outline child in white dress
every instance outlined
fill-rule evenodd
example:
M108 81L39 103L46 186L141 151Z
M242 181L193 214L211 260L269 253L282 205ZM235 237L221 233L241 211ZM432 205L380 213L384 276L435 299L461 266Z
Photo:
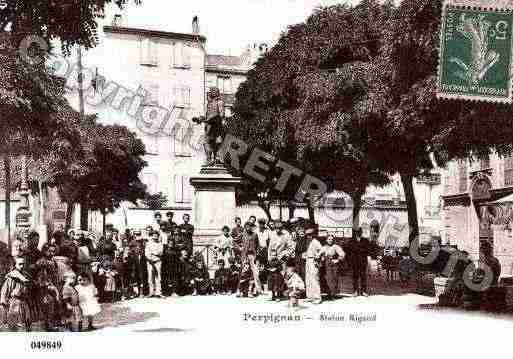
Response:
M78 276L78 284L75 289L76 289L78 293L79 305L82 311L83 317L87 319L88 323L88 330L94 330L95 328L93 325L93 317L101 312L101 308L98 302L98 292L96 287L91 283L87 274L82 274Z

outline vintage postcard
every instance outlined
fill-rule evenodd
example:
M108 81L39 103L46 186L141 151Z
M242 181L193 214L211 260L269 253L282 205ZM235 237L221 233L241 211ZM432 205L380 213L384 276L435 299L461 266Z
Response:
M234 1L114 0L0 0L0 346L5 356L126 357L361 357L478 357L507 354L513 320L513 128L512 87L513 1L469 0L242 0Z

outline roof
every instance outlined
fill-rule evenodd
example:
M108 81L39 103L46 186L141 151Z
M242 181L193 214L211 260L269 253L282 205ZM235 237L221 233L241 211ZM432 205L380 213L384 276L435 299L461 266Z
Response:
M206 72L212 72L230 74L246 74L249 68L247 62L246 64L242 56L216 55L207 55Z
M207 55L207 66L218 66L233 67L237 67L242 66L242 62L240 57L239 56L217 55Z
M206 37L197 34L185 33L168 32L166 31L127 27L115 26L104 26L103 28L104 32L109 33L125 34L142 36L149 37L154 37L172 39L177 39L195 41L199 41L206 42Z
M490 204L513 204L513 194L511 194L492 202L487 203Z

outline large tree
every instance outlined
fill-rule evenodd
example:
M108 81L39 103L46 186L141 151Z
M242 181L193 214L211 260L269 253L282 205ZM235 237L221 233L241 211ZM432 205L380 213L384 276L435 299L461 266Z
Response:
M57 187L60 197L67 205L66 223L68 227L71 222L71 212L73 205L79 203L92 210L98 210L104 215L119 207L122 201L129 201L134 203L147 197L146 187L139 178L139 173L147 165L143 158L146 152L142 141L132 132L125 127L116 125L107 126L96 123L96 116L89 116L80 120L79 129L83 151L82 155L75 157L71 163L59 162L57 168L54 172L52 184Z
M361 93L345 83L351 81L345 72L339 73L339 69L353 62L367 61L378 54L382 27L390 15L391 4L381 5L374 1L364 1L353 9L345 4L318 9L303 23L291 26L272 49L259 60L237 92L234 110L235 115L230 124L233 134L261 148L327 182L329 190L341 190L351 195L355 203L354 216L357 220L362 196L368 184L384 185L388 180L386 173L372 167L366 156L367 148L365 132L360 133L360 143L350 143L345 122L351 120L351 106Z

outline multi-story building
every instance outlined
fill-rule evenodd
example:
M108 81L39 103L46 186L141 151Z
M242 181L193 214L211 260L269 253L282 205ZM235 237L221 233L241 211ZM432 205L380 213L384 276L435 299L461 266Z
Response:
M492 244L494 254L499 260L502 266L502 275L513 275L513 236L511 224L512 216L511 206L513 202L513 157L504 158L493 154L487 158L479 160L461 160L451 162L443 172L442 180L443 190L443 208L442 212L443 222L442 236L443 242L452 244L463 250L467 251L475 261L479 258L481 241L487 241Z

